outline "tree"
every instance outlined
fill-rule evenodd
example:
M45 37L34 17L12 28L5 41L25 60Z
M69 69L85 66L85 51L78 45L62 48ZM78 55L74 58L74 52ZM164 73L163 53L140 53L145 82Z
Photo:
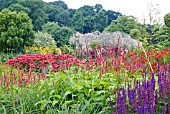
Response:
M116 20L119 16L123 16L122 15L121 13L110 10L107 10L106 14L108 18L108 25L110 25L113 20Z
M84 24L83 17L83 13L82 12L77 10L73 16L73 18L71 20L71 25L73 29L80 32L81 33L83 33L84 30L83 29Z
M79 8L78 11L82 12L84 18L85 17L90 16L94 16L96 13L94 10L93 6L85 5L84 6Z
M134 29L138 29L140 25L139 23L134 16L122 16L118 17L115 21L114 19L111 24L106 28L105 27L105 31L113 32L118 31L124 32L128 34L130 34L130 30Z
M170 13L167 13L164 17L164 22L167 27L170 27Z
M37 31L39 30L40 31L42 30L42 26L45 24L48 19L48 16L45 12L45 3L41 0L23 0L19 2L21 5L30 9L30 13L28 13L29 16L32 20L32 22L34 26L34 30Z
M60 2L62 3L60 3L59 1L54 1L56 2L51 2L46 4L45 11L49 16L47 17L49 17L49 21L52 22L58 22L59 26L70 26L70 13L64 4L64 6L61 5L65 3Z
M94 19L95 21L94 28L95 32L97 30L101 32L103 31L106 26L107 28L108 19L106 15L105 17L105 13L104 10L99 11L97 14L96 14L94 18L96 19Z
M84 33L89 33L93 31L94 31L94 26L95 22L94 18L95 19L93 16L89 16L85 17L83 21L84 21L83 32Z
M103 6L100 4L96 4L94 7L94 9L96 12L97 13L102 10L103 10Z
M69 16L71 19L76 11L76 9L70 9L68 10L69 12Z
M55 5L56 6L61 7L65 10L69 9L68 8L67 4L64 2L60 0L58 1L50 2L49 4Z
M170 47L170 13L167 13L164 17L164 22L166 26L163 26L164 34L164 36L163 37L165 38L165 42L167 43L164 43L166 47Z
M9 10L12 11L21 12L22 11L28 14L30 11L30 9L22 6L23 5L21 5L17 3L15 4L13 4L8 7Z
M3 9L8 7L12 4L17 3L18 0L0 0L0 11Z
M49 22L43 26L43 32L46 32L50 34L54 37L54 39L56 42L58 47L63 46L64 44L68 44L66 45L70 44L68 43L71 35L73 34L73 30L67 27L60 27L56 21L56 23L52 22L53 23Z
M52 38L51 34L46 33L38 31L38 32L35 33L34 46L41 47L54 46L56 46L56 42L55 42L54 38Z
M43 32L46 32L52 35L54 35L55 32L59 30L60 30L60 25L59 27L58 22L50 22L46 23L43 27Z
M10 10L6 9L5 9L0 12L0 34L1 32L0 39L0 51L3 52L9 52L14 51L12 52L20 51L25 47L23 46L28 46L32 45L34 37L33 27L31 19L30 19L26 13L22 12L16 13L18 12L11 12Z
M149 35L148 39L147 39L150 45L155 44L155 36L154 38L155 35L154 34L159 31L160 28L162 24L160 24L160 20L161 20L159 15L160 13L158 6L158 3L156 6L151 2L152 3L148 4L148 18L149 16L148 21L150 23L146 24L147 20L148 19L144 19L144 25L146 26L144 26L149 34Z
M61 27L59 31L56 31L55 35L54 33L55 41L57 42L57 46L60 47L64 45L69 45L70 36L74 35L73 34L73 30L67 27Z
M159 13L160 15L159 7L158 9L159 4L156 4L156 6L151 2L152 3L148 4L148 18L144 18L144 21L142 26L144 27L142 28L145 28L148 34L147 38L148 44L147 48L162 49L163 49L166 43L169 39L167 39L168 35L167 37L167 29L160 23L161 19Z
M130 31L130 36L135 39L139 39L137 38L141 37L141 34L139 29L133 29L131 30Z

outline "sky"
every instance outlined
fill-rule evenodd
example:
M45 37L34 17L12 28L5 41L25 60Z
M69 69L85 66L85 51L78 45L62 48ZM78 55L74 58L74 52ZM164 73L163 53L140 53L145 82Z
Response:
M138 20L141 21L145 18L147 21L148 19L149 12L148 9L148 5L152 3L153 5L159 9L160 13L158 16L163 20L164 15L170 12L170 0L61 0L63 1L67 4L69 8L77 9L78 8L82 6L87 5L94 6L96 4L101 4L105 10L111 10L116 11L128 16L128 15L132 15L136 17L137 17ZM56 0L45 0L43 1L48 2L54 1Z

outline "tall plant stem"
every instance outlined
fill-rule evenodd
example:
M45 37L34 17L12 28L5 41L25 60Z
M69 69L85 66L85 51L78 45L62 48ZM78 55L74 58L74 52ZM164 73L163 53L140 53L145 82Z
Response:
M144 48L141 43L139 41L139 44L141 44L141 46L146 58L147 58L148 63L149 61L149 65L150 67L152 72L153 72L153 68L152 67L149 59Z

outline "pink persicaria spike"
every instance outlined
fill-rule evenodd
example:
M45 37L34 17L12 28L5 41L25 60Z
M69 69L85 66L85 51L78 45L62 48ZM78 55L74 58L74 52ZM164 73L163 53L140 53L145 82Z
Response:
M120 47L120 37L118 37L118 47Z
M140 48L140 41L138 41L138 48Z
M87 43L86 45L86 53L88 53L89 52Z
M103 48L104 46L104 51L106 51L106 44L104 42Z
M2 84L2 78L0 78L0 87Z

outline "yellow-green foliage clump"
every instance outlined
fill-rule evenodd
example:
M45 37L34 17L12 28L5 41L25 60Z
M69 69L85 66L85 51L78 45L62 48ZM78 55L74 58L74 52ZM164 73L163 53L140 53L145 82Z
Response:
M37 47L33 46L35 47L26 47L25 52L27 54L60 54L61 52L60 48L58 48L54 46L41 47Z

